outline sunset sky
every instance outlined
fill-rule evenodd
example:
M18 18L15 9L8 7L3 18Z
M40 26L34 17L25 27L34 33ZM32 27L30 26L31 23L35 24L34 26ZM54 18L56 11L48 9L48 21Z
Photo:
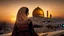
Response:
M30 11L29 16L30 17L32 17L32 13L35 8L39 6L44 12L45 14L45 18L46 16L46 11L48 10L50 15L51 13L53 17L58 18L64 18L63 15L64 17L64 1L62 0L0 0L0 20L11 20L15 19L17 13L20 7L25 6L29 8L29 13Z

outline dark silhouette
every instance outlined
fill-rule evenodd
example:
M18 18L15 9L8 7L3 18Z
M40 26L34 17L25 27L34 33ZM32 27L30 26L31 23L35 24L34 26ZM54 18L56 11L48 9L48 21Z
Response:
M53 29L54 28L50 25L45 26L49 29Z
M58 28L60 27L58 26L47 25L46 27L49 29L53 29L54 31Z
M44 26L38 25L34 25L34 28L39 28Z
M64 34L60 34L62 35L58 35L60 36L64 36Z
M38 36L36 32L34 30L32 22L30 19L27 19L28 13L28 8L27 7L23 7L19 9L16 20L12 34L12 36Z

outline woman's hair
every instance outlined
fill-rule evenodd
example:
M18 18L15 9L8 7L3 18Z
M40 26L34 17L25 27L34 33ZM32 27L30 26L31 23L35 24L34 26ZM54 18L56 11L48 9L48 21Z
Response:
M17 15L16 21L18 22L19 20L20 22L27 19L27 15L29 10L27 7L21 7L18 12Z
M26 8L26 12L25 13L27 14L29 10L27 9L29 8Z
M21 12L22 10L25 11L26 16L28 12L30 10L26 7L21 7L18 12ZM23 10L23 8L27 9L25 10Z

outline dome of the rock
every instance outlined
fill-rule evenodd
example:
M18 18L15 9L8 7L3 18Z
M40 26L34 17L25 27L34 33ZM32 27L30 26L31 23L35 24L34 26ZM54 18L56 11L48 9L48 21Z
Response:
M35 17L44 17L44 11L40 8L38 7L34 9L32 14L34 18Z

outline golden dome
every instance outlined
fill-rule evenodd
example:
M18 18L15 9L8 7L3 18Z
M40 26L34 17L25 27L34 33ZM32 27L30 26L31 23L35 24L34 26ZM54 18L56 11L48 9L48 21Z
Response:
M40 17L44 17L44 12L41 8L37 7L38 8L35 8L32 14L33 16L38 17L36 16Z

